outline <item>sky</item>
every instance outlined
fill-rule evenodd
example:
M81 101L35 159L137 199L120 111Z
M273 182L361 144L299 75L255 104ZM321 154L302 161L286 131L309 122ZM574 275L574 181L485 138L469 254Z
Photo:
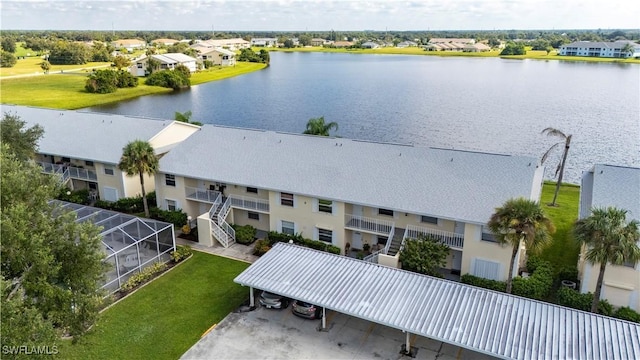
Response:
M243 0L164 1L156 0L123 1L27 0L17 1L0 0L0 30L136 30L251 31L320 31L333 30L352 31L373 30L377 31L392 30L404 31L415 30L482 30L573 29L640 29L640 1L630 0L421 0L411 1L389 0L305 0L301 1Z

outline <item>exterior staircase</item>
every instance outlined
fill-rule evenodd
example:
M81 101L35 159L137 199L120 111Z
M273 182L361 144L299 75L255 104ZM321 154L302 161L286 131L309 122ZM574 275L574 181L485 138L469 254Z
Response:
M387 255L391 256L395 256L397 254L401 247L405 231L405 229L404 229L399 228L395 230L393 238L388 250Z
M221 245L226 248L232 246L235 242L235 231L225 220L231 209L231 202L227 197L219 196L222 201L215 201L211 211L210 212L210 219L212 223L212 234Z

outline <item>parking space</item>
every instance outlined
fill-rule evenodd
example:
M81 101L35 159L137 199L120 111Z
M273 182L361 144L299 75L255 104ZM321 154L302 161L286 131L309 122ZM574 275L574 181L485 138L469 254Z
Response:
M181 358L186 359L209 359L213 358L230 359L391 359L411 359L399 353L405 341L405 335L402 331L343 314L327 310L327 330L319 331L321 321L304 319L293 315L290 307L282 310L272 310L260 307L254 311L241 313L231 313L188 351ZM493 359L491 357L437 341L414 335L411 338L412 346L417 349L416 359L450 360L455 359Z

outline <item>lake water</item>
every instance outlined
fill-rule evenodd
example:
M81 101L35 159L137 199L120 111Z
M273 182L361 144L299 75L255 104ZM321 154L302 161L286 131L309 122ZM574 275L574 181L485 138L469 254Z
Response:
M417 145L540 157L556 140L539 134L545 127L554 127L574 136L564 177L567 182L579 183L581 172L598 163L633 166L640 166L640 65L484 58L316 53L276 53L271 53L271 65L264 70L225 80L194 86L190 89L167 95L149 96L105 106L93 107L93 111L172 119L175 112L193 111L192 119L205 123L302 133L309 118L322 116L339 124L338 136L386 142L411 143ZM547 177L551 178L560 157L560 148L547 164Z

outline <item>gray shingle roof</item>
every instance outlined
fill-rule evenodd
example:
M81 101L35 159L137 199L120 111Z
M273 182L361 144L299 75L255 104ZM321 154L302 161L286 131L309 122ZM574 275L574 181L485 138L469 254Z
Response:
M495 208L511 197L531 197L538 160L531 157L512 156L368 142L341 138L321 137L204 125L201 130L179 145L160 160L161 172L201 179L287 192L359 204L476 223L486 223Z
M174 122L170 120L162 120L148 119L117 115L77 111L47 109L19 106L12 106L2 105L2 112L16 114L25 122L28 128L39 123L44 129L44 135L39 142L39 153L96 161L106 163L117 164L122 154L122 149L128 142L139 139L148 141L165 127Z
M357 260L343 256L330 254L289 244L279 243L233 280L243 285L265 290L419 335L506 359L640 359L640 324L638 324L541 302Z
M591 207L605 207L614 206L628 211L627 220L635 219L640 221L640 168L618 166L597 164L591 171L585 173L582 178L586 177L590 180L583 183L581 191L581 212L580 217L583 218L589 215Z

